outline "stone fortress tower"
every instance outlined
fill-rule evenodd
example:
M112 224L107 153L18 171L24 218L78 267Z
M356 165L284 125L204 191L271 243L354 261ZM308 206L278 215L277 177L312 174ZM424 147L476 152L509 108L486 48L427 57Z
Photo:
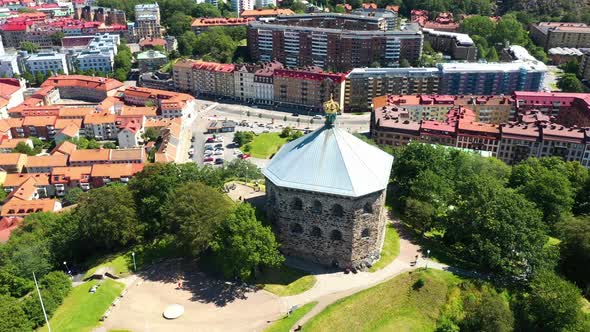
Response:
M281 243L281 250L284 254L299 257L322 264L343 268L359 268L379 258L384 238L386 214L384 207L387 186L393 161L393 157L374 146L366 143L342 129L335 127L334 122L339 109L338 104L331 100L324 104L324 109L327 115L325 126L283 146L263 171L266 181L267 213L270 219L276 226L278 239Z

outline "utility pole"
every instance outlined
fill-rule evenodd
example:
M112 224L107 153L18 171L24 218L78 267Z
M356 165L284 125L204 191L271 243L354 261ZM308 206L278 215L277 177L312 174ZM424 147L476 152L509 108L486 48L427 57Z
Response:
M34 272L33 271L33 275L36 288L39 298L42 309L47 326L48 330L48 332L51 332L51 328L50 325L46 312L42 298L37 281L36 277Z

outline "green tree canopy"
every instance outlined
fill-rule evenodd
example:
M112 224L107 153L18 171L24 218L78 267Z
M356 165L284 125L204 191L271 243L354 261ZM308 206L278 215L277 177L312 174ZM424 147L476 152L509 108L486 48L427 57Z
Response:
M557 82L557 86L561 91L566 92L585 92L585 89L581 81L577 78L575 74L566 73L559 77Z
M19 142L13 150L13 152L27 154L28 156L32 156L36 155L35 151L29 145L24 142Z
M0 295L0 331L7 332L22 332L33 331L32 326L25 313L22 308L21 302L16 299L9 296L4 295Z
M561 253L561 269L567 278L571 280L582 289L587 297L590 297L590 216L582 216L577 218L571 217L557 224L557 232L562 242L559 246Z
M81 188L76 187L68 190L67 191L63 198L63 202L67 205L71 205L76 203L79 198L84 192Z
M187 183L174 190L169 197L163 207L162 215L169 225L172 233L177 234L180 243L184 246L187 251L193 255L197 255L207 248L215 233L229 212L231 207L231 203L227 197L219 191L200 183Z
M80 230L82 235L87 241L87 245L91 248L113 250L137 241L142 237L143 231L143 226L137 218L133 197L127 186L117 185L111 185L91 190L78 198L78 206L75 212L80 222Z
M225 218L211 243L211 247L216 257L215 261L220 267L226 278L232 278L237 277L243 280L247 280L251 278L256 269L263 266L268 267L277 267L285 260L278 250L279 246L270 228L262 225L256 218L254 209L248 204L240 204Z

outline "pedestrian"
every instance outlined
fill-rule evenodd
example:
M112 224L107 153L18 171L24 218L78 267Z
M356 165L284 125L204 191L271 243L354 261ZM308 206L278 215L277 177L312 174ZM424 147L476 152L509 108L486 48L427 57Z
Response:
M239 201L242 201L242 196L239 196Z

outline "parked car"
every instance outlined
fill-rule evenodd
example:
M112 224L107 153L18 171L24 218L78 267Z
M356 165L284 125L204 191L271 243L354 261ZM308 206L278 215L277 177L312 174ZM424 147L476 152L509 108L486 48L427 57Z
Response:
M208 143L212 143L215 142L215 138L214 137L211 137L207 138L206 142Z
M213 145L206 145L205 148L205 150L213 150L215 149Z
M292 116L297 117L299 117L300 114L296 113L292 113Z
M214 151L214 155L223 155L224 151L219 149L218 149Z
M204 152L204 156L210 156L214 153L213 152L212 150L207 150L205 151Z
M249 154L240 154L238 157L241 159L245 160L246 159L250 158L252 156Z
M220 136L219 136L215 138L214 142L217 143L222 143L224 142L224 138Z
M222 158L218 158L215 160L215 164L220 165L224 164L224 159Z
M194 153L194 150L195 149L191 148L188 150L188 153L191 157Z
M222 148L223 148L223 144L221 143L217 144L216 143L214 147L217 149Z
M192 136L191 138L191 142L194 142L195 140L195 136Z
M268 124L267 123L266 128L270 129L273 129L274 128L272 124Z
M324 116L317 114L319 115L315 115L314 114L313 119L322 119L323 117Z
M242 153L242 151L238 149L234 149L234 155L241 155Z
M213 162L214 160L214 158L212 157L207 157L203 159L203 162Z

